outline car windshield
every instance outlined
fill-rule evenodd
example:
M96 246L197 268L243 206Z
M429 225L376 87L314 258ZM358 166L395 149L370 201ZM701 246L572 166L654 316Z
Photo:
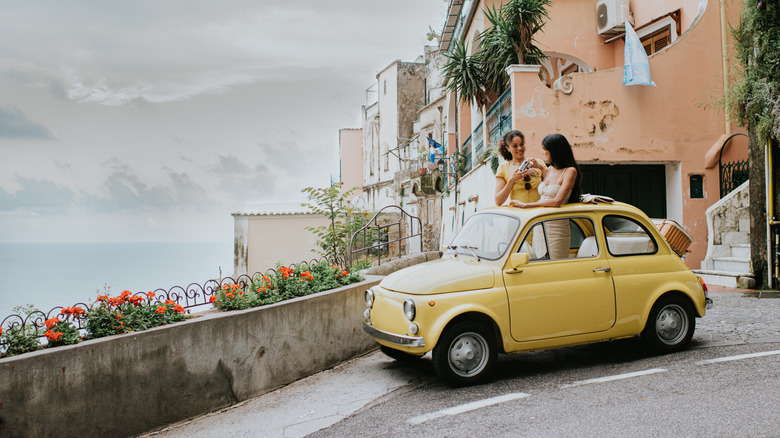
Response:
M498 214L481 214L470 217L447 248L445 254L458 255L468 255L480 259L496 260L502 257L511 245L520 224L519 218Z

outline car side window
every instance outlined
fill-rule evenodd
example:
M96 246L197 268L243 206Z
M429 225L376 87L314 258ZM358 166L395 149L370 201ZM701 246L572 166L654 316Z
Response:
M536 222L526 234L517 252L528 253L531 261L538 260L547 260L566 259L576 257L596 257L599 252L594 236L587 236L584 230L573 219L567 218L543 220ZM591 220L581 218L577 220Z
M645 227L633 219L627 217L615 215L608 215L603 218L602 223L606 238L607 248L610 254L614 256L640 255L655 254L657 251L657 245L652 236Z

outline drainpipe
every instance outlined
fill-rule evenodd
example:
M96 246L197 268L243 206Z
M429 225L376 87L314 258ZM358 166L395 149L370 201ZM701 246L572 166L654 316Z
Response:
M723 82L723 93L725 98L728 92L729 69L728 68L727 37L727 24L725 6L725 0L720 0L720 16L721 34L722 56ZM730 136L731 132L728 108L724 113L725 134Z
M765 191L766 195L767 215L766 231L767 235L767 263L768 285L770 289L774 289L773 262L772 253L771 249L772 245L771 226L780 224L773 215L774 210L773 205L772 162L772 152L771 141L767 141L765 148L765 181L766 187Z

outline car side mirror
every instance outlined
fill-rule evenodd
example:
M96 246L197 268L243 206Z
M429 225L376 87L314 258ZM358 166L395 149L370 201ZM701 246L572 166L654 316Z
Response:
M522 266L528 264L531 256L527 253L512 253L510 256L510 266L516 270Z

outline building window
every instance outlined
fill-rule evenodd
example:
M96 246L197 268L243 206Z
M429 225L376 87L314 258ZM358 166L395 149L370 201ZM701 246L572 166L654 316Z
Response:
M704 198L703 191L703 176L698 174L690 176L690 198Z
M644 49L648 56L657 52L671 44L671 26L668 26L650 35L640 38Z

